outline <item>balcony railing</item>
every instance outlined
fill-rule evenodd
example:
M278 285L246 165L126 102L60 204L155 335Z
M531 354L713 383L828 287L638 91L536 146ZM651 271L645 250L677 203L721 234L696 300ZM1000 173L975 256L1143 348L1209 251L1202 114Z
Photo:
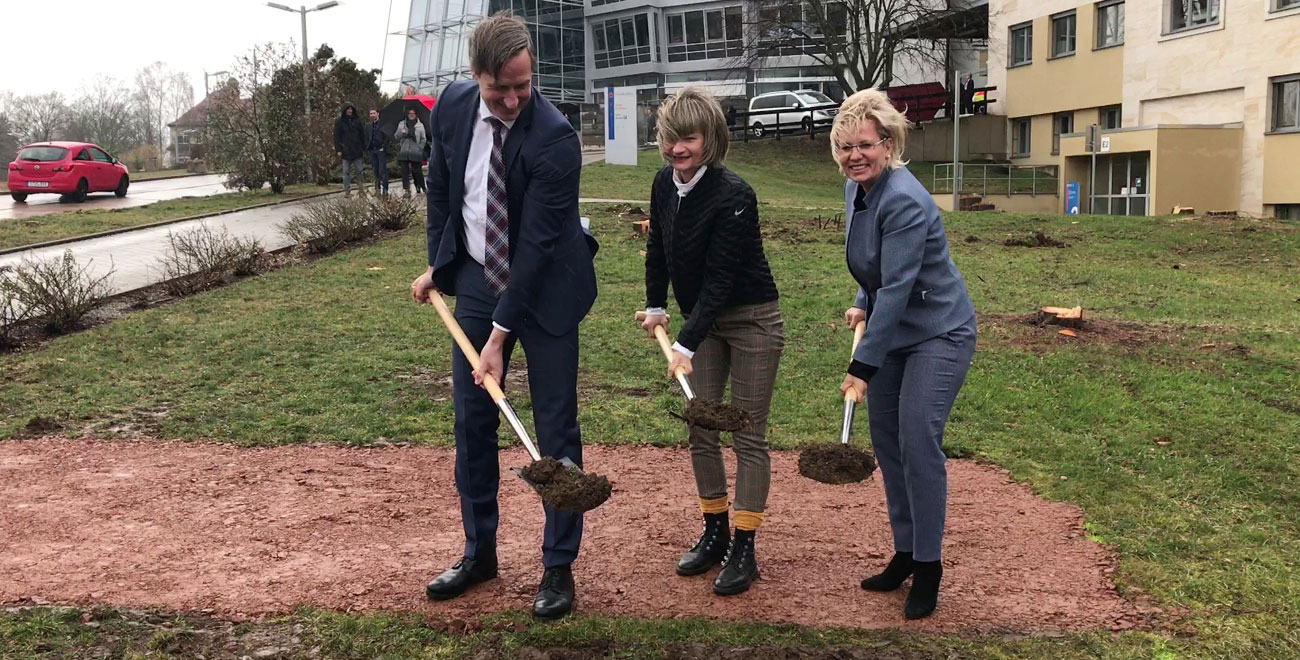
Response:
M960 192L975 194L985 197L992 195L1059 195L1059 167L1050 165L1035 166L1029 165L987 164L960 163L958 173ZM933 192L952 194L954 185L953 163L942 163L935 166Z

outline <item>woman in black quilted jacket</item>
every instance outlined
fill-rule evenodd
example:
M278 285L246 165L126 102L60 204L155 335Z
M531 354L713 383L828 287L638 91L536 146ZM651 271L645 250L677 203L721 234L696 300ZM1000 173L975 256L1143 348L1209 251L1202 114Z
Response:
M717 101L706 91L689 87L663 102L657 118L659 145L666 164L653 181L646 265L647 310L643 328L652 334L657 324L669 328L666 310L669 285L686 320L676 338L669 375L684 366L700 399L719 402L730 380L731 404L749 413L754 423L748 431L732 433L737 462L734 541L728 520L729 498L718 433L692 426L688 435L704 529L697 543L681 557L676 568L678 575L699 575L721 562L724 566L713 582L713 592L726 596L746 591L758 576L753 539L763 520L770 479L770 464L765 431L783 340L783 325L776 287L763 250L756 198L751 186L723 165L730 141L725 117Z

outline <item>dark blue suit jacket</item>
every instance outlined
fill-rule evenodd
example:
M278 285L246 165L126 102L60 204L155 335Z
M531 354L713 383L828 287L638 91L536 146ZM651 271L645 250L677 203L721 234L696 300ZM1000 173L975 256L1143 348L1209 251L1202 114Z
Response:
M951 331L969 321L975 312L963 279L950 257L944 228L939 211L930 194L906 168L884 171L864 197L864 210L854 211L860 185L846 180L846 253L849 270L860 287L853 306L867 310L866 333L853 354L854 361L876 368L882 367L886 355L891 351L920 343Z
M589 311L597 294L593 259L597 244L581 228L578 211L579 182L582 163L579 137L555 107L534 89L532 97L507 135L503 148L508 201L510 280L497 304L492 321L517 332L526 317L534 320L547 333L558 336L573 331ZM454 296L455 273L462 261L470 258L466 249L462 213L465 171L480 100L476 81L456 81L446 88L431 112L429 123L431 147L427 180L427 250L435 287Z

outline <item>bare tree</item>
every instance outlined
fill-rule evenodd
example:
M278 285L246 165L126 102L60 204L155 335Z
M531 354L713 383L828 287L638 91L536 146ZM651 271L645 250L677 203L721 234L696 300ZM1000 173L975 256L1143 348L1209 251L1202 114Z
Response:
M253 48L250 55L241 57L233 68L230 81L213 91L208 103L205 152L207 159L217 167L229 172L226 185L233 188L256 189L268 184L277 195L289 184L301 179L305 170L304 152L309 139L301 114L301 95L295 96L286 71L295 58L292 48L283 44L267 44ZM275 79L286 82L280 85L272 84Z
M136 119L129 91L119 80L109 79L98 79L71 106L65 133L68 138L95 143L118 156L143 142L139 123Z
M829 70L846 93L874 86L888 86L893 82L896 64L903 63L944 65L945 54L941 43L919 38L907 26L942 17L947 13L949 3L941 0L758 0L748 21L747 44L740 66L750 66L775 58L806 55Z
M173 121L193 105L193 88L185 74L171 69L163 62L158 61L136 72L134 98L141 130L147 143L155 145L161 153L165 148L167 140L167 124Z
M15 98L12 104L10 119L13 124L15 132L21 141L25 143L47 141L53 140L61 134L61 129L66 124L68 110L62 93L55 91L42 94L28 95Z

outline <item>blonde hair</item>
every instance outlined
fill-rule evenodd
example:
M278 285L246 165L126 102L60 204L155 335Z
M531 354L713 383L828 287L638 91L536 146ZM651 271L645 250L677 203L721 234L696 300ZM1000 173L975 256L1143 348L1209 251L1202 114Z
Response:
M497 78L505 64L520 52L527 49L535 69L536 59L534 45L526 24L523 19L515 15L509 10L503 10L479 21L469 37L468 46L471 70L477 73L487 73Z
M687 87L665 100L658 109L656 127L660 136L661 154L668 163L669 158L662 149L664 142L675 142L692 133L699 133L703 139L702 164L714 168L723 164L729 149L729 132L724 114L718 101L707 91L698 87Z
M874 121L881 138L889 138L893 148L887 165L888 169L898 169L907 163L903 159L907 135L910 124L906 118L892 103L884 92L872 87L856 92L844 101L834 119L830 137L832 157L843 172L837 145L850 143L865 122Z

